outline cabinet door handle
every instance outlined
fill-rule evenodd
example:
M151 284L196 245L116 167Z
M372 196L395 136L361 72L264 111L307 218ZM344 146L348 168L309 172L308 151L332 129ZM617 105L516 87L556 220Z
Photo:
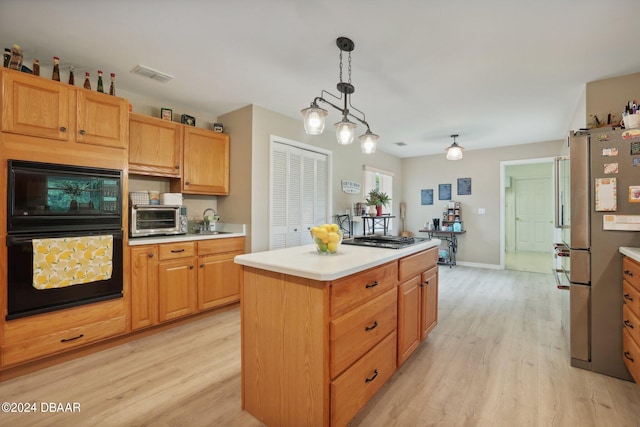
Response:
M171 250L172 253L178 253L185 252L185 249L174 249L176 250Z
M177 164L175 167L176 170L179 170L180 168L179 164L178 166Z
M204 268L205 264L204 266L204 263L203 263L199 265L200 268Z
M153 258L154 256L154 254L153 253L149 253L148 256L149 258Z
M366 284L365 288L367 288L367 289L376 287L379 284L377 280L375 281L374 282L370 284Z
M634 276L632 271L628 270L624 270L624 274L632 277Z
M367 326L365 327L365 331L368 332L374 329L378 326L378 322L377 321L373 321L375 322L370 326Z
M87 132L83 129L79 131L80 135L85 135L86 133Z
M62 132L66 132L67 130L67 128L65 127L60 127L59 131L60 130Z
M84 335L85 334L81 334L77 336L72 338L65 339L61 339L60 342L63 343L73 341L83 337Z
M624 320L624 322L623 322L625 326L631 329L634 329L633 323L632 325L628 320Z
M192 270L195 268L194 264L193 266L192 264L189 268Z
M185 183L186 186L189 186L190 184L189 180L188 182L187 180Z
M634 362L634 359L631 357L629 352L624 352L624 356L629 360L632 362Z
M630 294L626 293L628 294L625 294L623 295L625 299L626 299L633 302L634 300L634 298L630 297Z
M365 379L365 383L368 383L373 381L378 375L378 371L379 370L375 369L374 374L370 377Z

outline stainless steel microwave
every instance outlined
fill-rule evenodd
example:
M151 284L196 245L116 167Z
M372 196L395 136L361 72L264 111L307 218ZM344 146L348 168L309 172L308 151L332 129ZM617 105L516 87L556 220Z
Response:
M168 235L187 234L186 219L181 213L181 206L175 205L131 205L130 230L130 237L141 237Z

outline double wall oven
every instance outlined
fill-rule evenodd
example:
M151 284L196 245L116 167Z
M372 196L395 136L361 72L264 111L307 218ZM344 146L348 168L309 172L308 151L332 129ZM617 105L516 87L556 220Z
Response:
M14 160L8 160L7 214L7 320L23 317L104 300L122 297L123 284L122 175L122 170L94 168ZM46 254L44 262L64 273L75 265L79 275L94 262L97 253L109 268L94 280L85 278L79 284L63 285L47 283L47 274L37 276L41 286L36 286L34 267L40 272L40 266L34 263L34 250L36 256ZM61 246L54 246L59 242L68 242L82 241L68 251L55 251Z

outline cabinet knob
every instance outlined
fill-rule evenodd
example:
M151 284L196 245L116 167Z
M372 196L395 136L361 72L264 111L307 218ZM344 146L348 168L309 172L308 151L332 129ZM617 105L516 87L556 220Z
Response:
M149 258L153 258L154 256L154 254L153 253L149 253L148 256Z
M204 263L202 263L201 265L200 263L200 268L204 268Z
M190 184L189 180L188 182L187 180L185 183L186 186L189 186Z
M87 132L83 129L79 131L80 135L85 135L86 133Z
M192 270L195 268L194 265L191 265L189 268Z
M176 170L180 169L180 167L181 166L177 165L175 167Z
M60 131L62 132L66 132L67 130L67 128L65 127L60 127Z

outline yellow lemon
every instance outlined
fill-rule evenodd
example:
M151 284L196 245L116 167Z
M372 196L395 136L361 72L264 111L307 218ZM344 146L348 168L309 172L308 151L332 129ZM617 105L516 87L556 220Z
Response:
M311 228L311 232L314 237L316 236L318 231L320 228L316 226L315 226Z
M318 229L315 235L314 236L319 239L322 240L324 240L327 236L328 233L326 229L322 228L318 228Z
M335 243L339 242L340 238L339 234L335 232L332 232L328 234L328 238L330 243Z
M336 252L338 244L335 242L331 242L327 244L327 249L328 247L329 252Z
M339 228L339 227L336 223L330 225L331 229L331 231L336 232L338 232Z

